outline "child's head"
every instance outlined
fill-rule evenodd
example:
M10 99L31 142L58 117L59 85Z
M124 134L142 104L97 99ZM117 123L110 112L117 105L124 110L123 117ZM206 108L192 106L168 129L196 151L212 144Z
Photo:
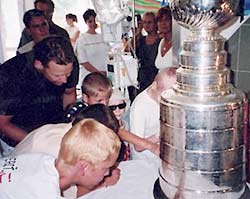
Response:
M95 72L88 74L84 79L82 83L82 100L89 105L100 103L107 105L110 97L112 93L112 84L110 80L104 75L98 72Z
M74 120L72 124L74 125L80 121L84 119L91 118L101 123L107 127L111 129L112 129L117 135L120 128L119 122L116 117L112 110L107 106L103 104L95 104L88 106L79 112ZM123 160L125 148L125 146L123 142L121 143L121 147L117 161L119 162L119 161Z
M110 168L113 166L117 158L120 148L121 142L117 135L110 129L98 122L93 119L84 119L73 126L64 136L62 140L58 158L57 165L64 165L65 168L70 168L70 174L67 174L71 176L73 172L74 183L87 188L92 188L100 183L106 175L109 175Z
M154 12L147 12L145 13L144 13L142 18L143 22L143 27L147 33L149 33L156 32L157 26L156 19L155 21L155 16Z
M77 21L77 16L74 14L70 13L66 15L66 23L69 25L73 25L75 21L76 23L78 20Z
M89 106L88 106L79 112L73 122L73 125L84 119L89 118L95 119L97 121L103 124L114 131L116 133L118 133L119 129L119 124L117 119L111 109L107 106L103 104L94 104Z
M175 67L170 67L163 69L159 71L159 72L156 76L154 80L154 82L156 85L158 91L161 92L170 88L175 84L176 80L176 72L177 68Z
M109 100L109 104L108 104L110 108L113 112L115 115L117 119L117 120L121 120L123 114L124 114L126 106L126 103L125 98L122 93L119 89L113 89L112 95L111 96Z

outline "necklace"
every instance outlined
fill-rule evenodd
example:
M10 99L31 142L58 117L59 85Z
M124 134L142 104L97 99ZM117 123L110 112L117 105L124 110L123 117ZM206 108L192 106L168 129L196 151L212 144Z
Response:
M172 45L172 41L169 41L164 43L163 51L164 51L168 50L171 46Z

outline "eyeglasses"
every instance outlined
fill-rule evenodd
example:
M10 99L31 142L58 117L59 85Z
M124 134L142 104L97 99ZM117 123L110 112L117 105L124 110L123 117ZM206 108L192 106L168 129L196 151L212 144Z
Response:
M126 103L124 101L124 103L116 105L109 106L109 108L113 111L117 109L117 108L122 109L124 109L126 107Z

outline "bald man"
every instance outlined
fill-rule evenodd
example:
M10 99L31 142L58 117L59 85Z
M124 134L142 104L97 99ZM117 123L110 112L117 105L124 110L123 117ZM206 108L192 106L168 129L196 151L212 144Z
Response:
M159 142L160 122L160 105L161 93L165 90L169 89L175 84L176 80L176 67L168 67L168 68L161 70L156 76L153 82L150 86L137 96L132 104L130 112L130 131L140 137L145 138L152 142ZM148 150L143 151L141 152L137 151L136 147L132 148L132 159L146 159L157 158L154 154Z

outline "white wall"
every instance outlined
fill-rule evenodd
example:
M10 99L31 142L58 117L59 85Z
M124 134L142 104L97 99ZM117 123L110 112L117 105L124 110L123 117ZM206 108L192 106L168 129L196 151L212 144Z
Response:
M19 6L21 5L22 0L1 0L0 3L0 10L1 36L1 47L0 47L2 52L1 54L2 58L1 63L2 62L12 57L16 54L15 52L18 44L21 33L20 20L19 10Z

